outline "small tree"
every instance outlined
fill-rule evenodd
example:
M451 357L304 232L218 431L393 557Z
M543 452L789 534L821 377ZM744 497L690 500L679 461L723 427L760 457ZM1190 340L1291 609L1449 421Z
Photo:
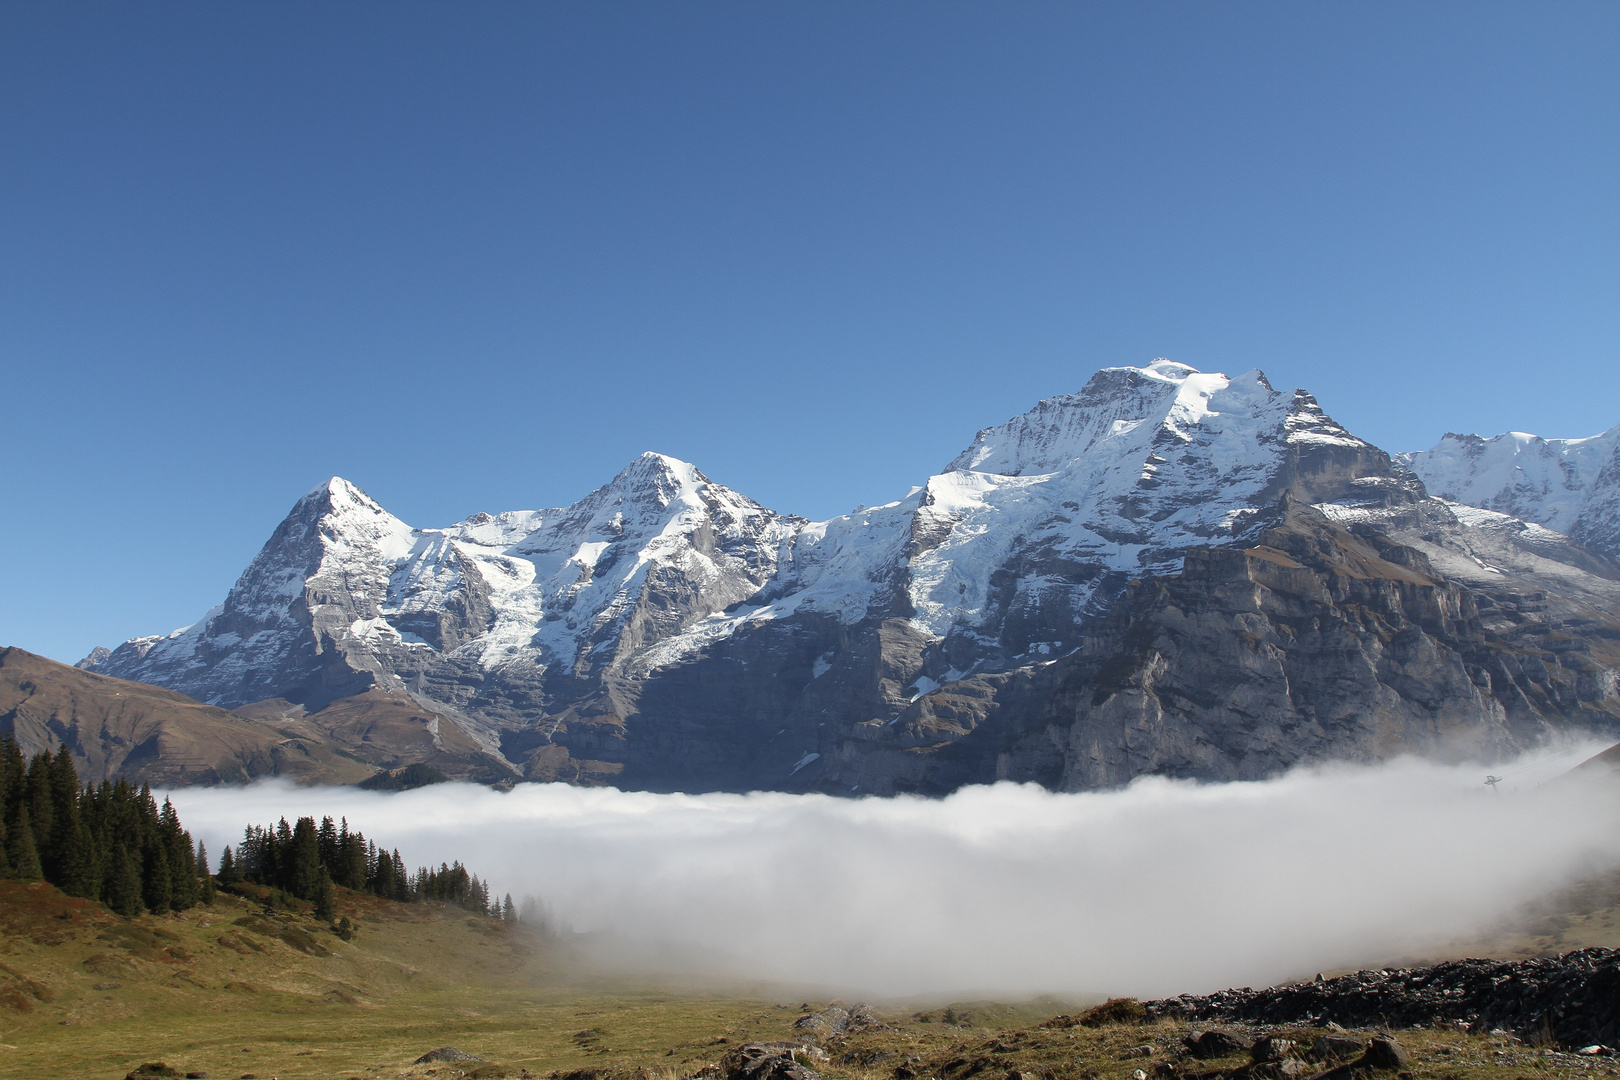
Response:
M218 876L218 880L221 885L230 886L240 884L244 879L236 860L231 847L226 845L221 856Z

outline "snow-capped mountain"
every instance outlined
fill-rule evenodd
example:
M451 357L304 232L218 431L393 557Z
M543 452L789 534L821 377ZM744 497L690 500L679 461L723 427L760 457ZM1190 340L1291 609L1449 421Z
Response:
M219 607L175 635L134 639L83 664L98 672L160 684L227 708L282 698L312 710L371 688L412 697L455 721L524 775L658 787L935 788L1005 774L1071 787L1116 781L1139 770L1215 774L1246 755L1198 736L1137 768L1113 751L1073 742L1081 720L1047 720L1061 673L1093 680L1109 629L1142 603L1141 582L1180 579L1214 565L1203 551L1260 551L1321 527L1308 552L1274 556L1305 573L1392 573L1398 581L1439 583L1379 548L1323 564L1324 553L1355 545L1338 519L1399 520L1440 512L1407 471L1330 419L1305 391L1277 392L1257 370L1231 378L1163 360L1142 368L1104 368L1081 389L979 434L965 451L903 499L820 523L774 512L710 480L690 464L649 452L572 507L478 515L445 528L415 528L396 519L352 484L335 477L300 500ZM1466 703L1503 739L1500 711L1477 692ZM1119 640L1114 665L1170 653ZM1278 629L1281 651L1297 647L1298 631ZM1298 693L1267 706L1300 712ZM1405 718L1405 696L1378 707Z
M1421 478L1430 493L1449 500L1494 511L1564 533L1588 548L1620 559L1620 428L1620 424L1596 436L1576 439L1547 439L1517 431L1488 438L1448 433L1431 450L1398 455L1398 460Z

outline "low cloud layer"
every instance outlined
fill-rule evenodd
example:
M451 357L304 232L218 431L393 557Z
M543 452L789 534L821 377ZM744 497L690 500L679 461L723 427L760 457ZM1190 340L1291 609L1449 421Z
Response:
M172 793L182 818L215 855L246 825L306 814L339 816L402 853L410 866L460 859L500 891L541 896L563 926L613 939L649 974L677 974L675 956L730 975L886 995L1171 994L1252 985L1400 957L1483 928L1563 882L1620 864L1620 780L1539 782L1579 758L1498 768L1508 779L1496 792L1483 785L1484 769L1402 760L1379 766L1300 770L1266 782L1201 785L1147 777L1115 793L1061 794L1013 783L965 789L945 799L849 799L781 794L666 795L526 784L509 793L452 783L396 794L266 783L247 788L183 789Z

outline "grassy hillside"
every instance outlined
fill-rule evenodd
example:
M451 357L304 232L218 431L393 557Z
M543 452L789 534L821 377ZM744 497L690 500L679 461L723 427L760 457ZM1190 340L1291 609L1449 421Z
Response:
M423 1052L447 1044L523 1069L575 1068L601 1061L668 1066L692 1060L725 1031L783 1035L798 1013L727 997L679 998L653 991L611 994L563 977L571 963L556 948L521 928L439 904L397 904L340 889L338 915L352 919L358 932L349 943L304 913L267 913L262 903L221 893L215 904L170 915L122 919L97 904L70 898L44 883L0 882L0 1069L0 1074L118 1078L145 1060L214 1076L307 1077L396 1075Z
M14 648L0 649L0 732L13 735L26 757L67 744L80 779L93 783L123 775L134 784L149 783L157 787L243 782L262 776L286 776L301 782L347 784L370 777L376 769L314 738L291 737L275 728L158 687L90 673Z
M826 1002L615 985L594 976L567 947L512 925L432 904L401 905L342 890L337 907L359 930L348 943L304 912L269 912L255 889L180 914L123 919L41 883L0 882L0 1075L118 1079L145 1061L228 1078L514 1077L556 1075L568 1080L670 1080L691 1075L745 1041L802 1039L792 1024ZM899 1074L941 1079L1122 1080L1165 1063L1180 1080L1219 1080L1246 1060L1192 1062L1176 1052L1190 1026L1174 1023L1043 1027L1041 1022L1075 1004L1042 1000L1015 1006L983 1002L879 1005L877 1025L821 1041L828 1057L809 1061L832 1080L892 1080ZM1522 1077L1614 1075L1613 1060L1549 1056L1504 1038L1447 1028L1399 1033L1411 1055L1410 1080L1515 1080ZM487 1061L414 1065L417 1056L448 1044ZM1293 1032L1308 1045L1322 1030Z

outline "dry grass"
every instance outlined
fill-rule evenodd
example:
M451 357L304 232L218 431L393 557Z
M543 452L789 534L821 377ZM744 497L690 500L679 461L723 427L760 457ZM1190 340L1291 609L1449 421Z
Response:
M0 1076L116 1079L147 1060L220 1078L485 1077L590 1072L606 1080L680 1080L744 1041L791 1039L804 1001L724 994L614 988L587 978L575 960L531 934L449 909L394 905L346 894L339 907L360 929L350 944L303 915L264 916L261 904L230 897L182 915L125 920L41 884L0 884ZM1173 1063L1186 1080L1216 1080L1209 1072L1241 1062L1189 1062L1176 1054L1187 1025L1110 1022L1097 1027L1040 1027L1054 1013L1080 1013L1085 1003L1042 1000L1015 1005L982 1002L878 1008L882 1024L825 1042L830 1059L814 1066L834 1080L893 1080L900 1065L921 1080L1005 1080L1014 1071L1045 1080L1129 1080L1133 1070ZM1613 1060L1549 1056L1505 1039L1444 1029L1398 1033L1413 1056L1410 1080L1488 1080L1614 1074ZM413 1066L415 1057L448 1044L500 1065L461 1063ZM1296 1036L1308 1045L1321 1032L1301 1028Z

